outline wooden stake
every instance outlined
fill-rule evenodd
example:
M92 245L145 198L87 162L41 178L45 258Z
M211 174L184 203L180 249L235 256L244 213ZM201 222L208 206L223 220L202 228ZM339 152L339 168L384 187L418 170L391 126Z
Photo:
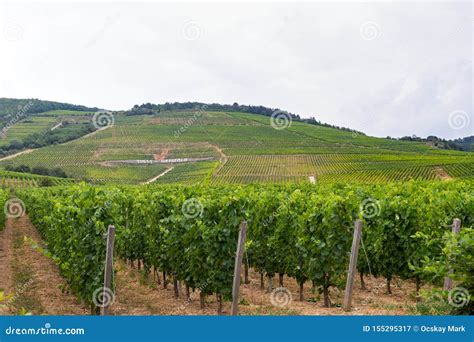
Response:
M174 276L173 274L173 280L174 294L175 298L179 298L180 294L178 281L175 274Z
M186 282L185 286L186 296L186 301L190 302L191 301L190 288L188 284Z
M363 271L360 271L360 276L361 286L361 290L365 290L367 289L365 285L364 276L364 275Z
M358 254L361 236L362 234L362 220L356 220L355 223L353 239L350 260L345 292L344 303L343 307L345 311L350 311L351 308L352 294L357 264Z
M268 279L267 290L268 293L271 293L273 289L273 277L269 275L268 274L267 279Z
M223 313L223 298L222 294L216 294L217 312L218 315L222 315Z
M452 271L454 270L450 269L447 277L444 278L444 290L448 290L449 292L453 286L453 280L448 276L454 272ZM457 218L453 220L452 229L452 233L455 234L459 234L460 232L461 227L461 223L460 219L457 219Z
M236 254L235 261L234 274L232 294L233 301L232 299L231 314L236 316L238 312L239 292L240 288L240 283L241 269L243 256L245 245L247 229L247 222L243 221L240 226L239 236L238 241Z
M250 283L249 276L249 268L247 263L244 263L244 282L245 284L249 284Z
M110 311L110 300L106 300L112 294L110 293L112 285L113 263L113 256L115 233L115 228L112 224L108 228L106 256L104 279L103 297L107 304L101 308L101 316L109 315Z

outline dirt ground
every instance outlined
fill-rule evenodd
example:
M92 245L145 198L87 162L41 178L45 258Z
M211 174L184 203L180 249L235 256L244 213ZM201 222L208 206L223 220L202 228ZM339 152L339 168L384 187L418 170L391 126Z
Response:
M26 216L18 219L8 219L6 227L0 234L0 290L13 297L4 308L0 307L0 314L17 314L23 311L35 314L66 315L89 315L91 310L79 303L75 296L67 291L67 285L53 261L32 247L31 240L41 243L41 238ZM396 280L392 284L392 295L386 294L385 279L365 277L368 290L361 290L358 276L354 285L353 310L347 314L341 307L344 295L343 291L331 289L331 300L333 305L330 309L323 307L322 295L313 292L309 282L304 285L304 301L299 301L299 288L295 280L285 277L284 282L285 290L278 290L272 294L267 289L269 280L265 279L265 290L260 289L260 275L250 270L250 283L241 285L239 313L245 315L395 315L410 314L410 308L416 304L414 283ZM207 296L205 308L201 310L198 291L191 293L191 301L186 300L184 286L180 288L180 298L175 298L173 283L169 283L165 290L161 276L161 285L153 275L144 276L141 271L120 260L116 260L116 297L111 309L111 315L217 315L217 302L215 296ZM230 313L230 302L225 302L223 306L223 314ZM273 288L278 287L278 279L274 278ZM25 236L29 238L31 242L25 241Z
M444 180L450 180L453 178L441 167L435 167L434 170L436 174L439 178L439 179Z
M7 296L11 296L3 310L11 314L24 313L58 315L75 315L86 314L90 311L78 304L75 296L67 292L67 284L59 274L58 269L53 261L32 248L30 244L25 242L25 236L37 242L41 241L40 236L27 217L21 217L17 219L8 219L5 228L2 233L0 242L4 249L5 256L0 259L1 280L0 285L0 291L4 291Z
M260 289L260 276L257 272L249 271L250 284L241 284L241 295L239 311L242 315L399 315L411 314L409 308L416 304L414 283L396 280L392 283L392 295L386 294L386 284L384 279L365 277L367 290L361 290L359 279L355 282L352 311L348 313L341 308L344 295L343 291L333 289L331 293L331 300L333 305L330 309L323 306L322 295L313 294L310 282L304 285L304 301L299 301L299 288L295 280L290 278L284 278L284 289L280 298L273 296L275 305L272 304L272 294L267 291L268 282L265 278L265 290ZM180 299L175 299L173 284L169 283L167 289L163 289L163 282L159 285L153 276L143 277L139 270L131 268L122 261L116 263L118 271L117 278L116 300L113 306L112 313L118 315L130 314L135 315L213 315L217 314L217 301L215 296L207 296L205 309L200 309L199 292L191 293L191 302L186 300L183 285L180 290L181 295ZM230 311L230 302L224 302L223 313L227 315ZM278 279L273 279L273 289L278 288Z
M159 160L157 161L163 160L169 155L170 149L164 149L158 154L154 154L154 160Z

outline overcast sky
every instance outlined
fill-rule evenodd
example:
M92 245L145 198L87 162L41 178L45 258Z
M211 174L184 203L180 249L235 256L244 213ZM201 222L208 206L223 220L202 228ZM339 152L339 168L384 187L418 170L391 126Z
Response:
M0 97L37 98L113 109L127 109L142 102L193 101L250 104L281 108L305 117L313 116L324 122L354 128L375 136L430 135L455 138L474 134L473 105L473 73L472 64L474 15L470 1L454 3L316 3L286 4L282 3L238 4L106 3L102 4L82 3L71 4L53 3L1 3L0 11Z

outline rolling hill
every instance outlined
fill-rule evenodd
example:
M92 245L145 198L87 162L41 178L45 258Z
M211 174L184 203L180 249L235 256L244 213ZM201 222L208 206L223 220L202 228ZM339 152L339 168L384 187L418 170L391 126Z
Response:
M114 113L104 112L94 116L93 108L81 107L63 108L28 114L26 118L20 120L9 127L6 139L12 140L11 134L19 140L28 140L29 135L36 134L37 140L57 131L72 139L26 147L33 150L27 153L0 159L0 167L27 165L31 167L61 168L71 177L95 183L111 183L138 184L147 182L164 183L192 183L203 182L211 184L285 182L308 182L310 175L318 182L352 182L371 183L415 179L436 180L474 177L474 153L437 149L425 143L370 137L358 132L321 123L313 119L301 119L295 115L280 111L272 117L269 111L261 113L253 109L262 107L207 105L193 103L180 106L152 105ZM62 125L51 131L57 124L65 122L75 127L74 135L66 132L68 125ZM81 126L89 129L76 129Z

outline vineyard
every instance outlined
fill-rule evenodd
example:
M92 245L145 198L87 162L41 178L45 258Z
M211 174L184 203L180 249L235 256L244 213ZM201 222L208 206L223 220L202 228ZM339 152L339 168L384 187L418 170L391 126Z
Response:
M98 306L97 297L103 287L108 226L114 226L116 234L114 253L117 261L110 292L112 297L127 268L136 266L142 277L167 284L172 282L176 297L184 285L188 300L192 293L199 294L201 307L211 298L216 298L218 313L232 297L236 249L241 225L245 221L248 227L244 259L243 284L256 283L263 292L290 286L301 302L318 303L325 307L340 307L340 293L346 281L355 221L362 220L363 230L358 268L361 288L375 280L383 279L387 294L401 281L414 285L415 298L421 303L429 302L424 291L438 290L447 273L462 288L473 291L472 260L468 256L473 255L473 199L474 155L469 152L438 149L423 143L370 137L362 133L327 125L290 122L284 127L277 127L270 117L237 111L202 108L138 112L93 112L87 107L39 102L35 111L17 113L12 103L0 115L6 126L0 162L0 205L5 203L0 222L6 235L23 231L40 233L39 241L24 240L54 264L66 281L65 292L73 294L96 314ZM450 233L454 218L462 221L461 234ZM96 115L103 113L106 127L97 126ZM26 209L25 221L9 211ZM14 261L19 263L28 250L23 248ZM447 301L448 292L441 291L439 295ZM464 307L449 313L467 312Z
M437 165L441 165L451 177L462 178L471 178L474 174L474 164L467 162L459 163L458 158L453 158L426 156L399 156L367 154L363 155L351 154L326 154L322 155L259 155L231 156L221 171L214 176L212 180L215 184L232 183L247 183L268 182L272 183L299 182L307 181L309 175L315 176L319 182L327 183L334 182L347 182L378 183L395 181L418 180L435 180L440 179L436 172Z
M102 286L106 248L105 235L110 224L116 227L115 253L117 258L140 266L144 272L155 275L160 272L177 286L178 282L185 285L187 292L198 290L202 303L207 295L216 294L219 304L231 298L235 254L241 221L248 222L248 235L246 244L244 282L250 269L260 274L262 285L272 286L272 279L278 275L280 286L284 286L285 279L295 279L301 290L308 281L316 291L320 291L325 306L331 306L331 292L344 286L351 247L354 221L360 218L363 222L362 250L357 267L363 280L365 275L384 277L389 294L394 277L416 282L417 289L423 284L438 287L451 268L451 277L464 288L474 292L473 274L474 236L474 199L471 181L453 181L447 182L427 182L413 181L380 185L280 185L226 186L212 187L167 185L94 187L84 184L55 188L18 190L17 195L24 203L28 215L46 243L47 249L74 293L93 308L98 303L93 299ZM451 234L451 224L456 217L462 221L461 234ZM302 290L299 299L304 300ZM472 305L466 308L472 313Z
M25 188L45 186L46 184L49 186L53 186L70 185L76 183L76 181L72 179L66 178L62 178L47 176L36 175L25 173L6 171L1 170L0 173L0 188L6 189L11 188Z
M308 182L308 177L313 175L319 183L349 182L358 183L379 183L411 180L439 180L449 178L471 178L474 174L474 158L471 153L434 149L424 144L375 138L330 128L295 122L284 130L275 130L268 117L235 112L189 111L166 111L151 115L128 116L116 112L113 125L105 129L69 142L39 148L29 153L0 161L0 166L58 167L64 170L69 177L97 184L143 184L170 168L166 175L155 180L156 183L206 184L297 183ZM30 120L86 119L84 112L61 111L44 113ZM160 165L118 165L114 162L122 160L153 161L156 157L170 161L167 167ZM211 158L212 162L172 162L180 158ZM12 132L23 122L10 127Z

